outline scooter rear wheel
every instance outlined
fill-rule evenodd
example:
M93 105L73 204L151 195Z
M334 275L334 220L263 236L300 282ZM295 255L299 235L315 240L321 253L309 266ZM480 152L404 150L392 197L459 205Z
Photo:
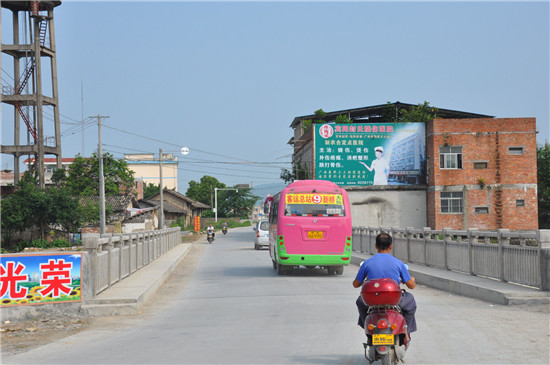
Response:
M383 355L381 355L381 364L384 365L393 365L397 363L394 351L394 349L389 349L391 350L387 353Z

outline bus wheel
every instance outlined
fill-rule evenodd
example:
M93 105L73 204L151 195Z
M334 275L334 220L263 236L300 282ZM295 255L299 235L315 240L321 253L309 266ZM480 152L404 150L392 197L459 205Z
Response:
M277 274L280 275L284 275L285 271L286 271L283 266L284 265L282 265L278 263L276 264L277 266Z
M342 275L344 270L344 267L343 266L339 266L335 268L335 274L338 275Z

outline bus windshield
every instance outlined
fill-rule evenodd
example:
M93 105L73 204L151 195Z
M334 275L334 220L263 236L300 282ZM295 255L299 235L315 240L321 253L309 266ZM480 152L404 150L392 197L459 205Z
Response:
M344 202L341 194L311 193L298 193L294 194L287 194L285 198L285 216L328 216L341 217L345 216Z

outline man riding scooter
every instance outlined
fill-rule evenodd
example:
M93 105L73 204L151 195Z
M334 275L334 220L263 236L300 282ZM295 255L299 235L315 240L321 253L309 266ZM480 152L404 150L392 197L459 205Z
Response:
M390 254L392 247L392 237L386 233L380 233L376 238L376 244L377 254L363 262L353 283L354 288L358 288L362 286L366 279L380 279L389 278L394 280L398 283L402 282L410 289L414 289L416 285L414 277L411 277L405 264ZM410 338L410 333L417 330L415 318L416 303L413 295L403 290L399 304L407 325L409 340ZM364 328L364 324L368 313L368 307L364 302L360 295L356 302L359 313L358 325Z
M207 228L207 232L208 234L212 234L212 238L214 239L215 235L215 230L212 224L210 222L210 224Z

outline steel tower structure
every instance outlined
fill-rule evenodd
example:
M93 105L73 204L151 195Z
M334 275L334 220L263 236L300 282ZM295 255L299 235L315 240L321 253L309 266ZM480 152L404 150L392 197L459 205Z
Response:
M28 168L38 171L40 187L45 189L45 180L44 155L55 155L58 169L62 167L61 158L60 120L59 116L56 55L53 11L62 1L17 1L1 0L1 8L11 10L12 14L13 44L5 44L3 38L1 45L2 55L12 56L13 70L13 83L8 85L3 74L1 100L2 106L7 105L13 107L14 139L13 145L1 145L1 154L10 154L14 156L14 170L15 184L19 180L20 168L20 157L24 155L34 155L34 164ZM44 131L44 110L46 106L53 108L53 120L54 140L53 145L46 145ZM21 126L21 119L27 132L27 141L22 143ZM51 96L44 95L44 87L48 81L52 83L50 87ZM47 64L48 58L50 62L50 69L49 74L42 63ZM21 29L20 20L28 26ZM43 83L43 71L47 80Z

